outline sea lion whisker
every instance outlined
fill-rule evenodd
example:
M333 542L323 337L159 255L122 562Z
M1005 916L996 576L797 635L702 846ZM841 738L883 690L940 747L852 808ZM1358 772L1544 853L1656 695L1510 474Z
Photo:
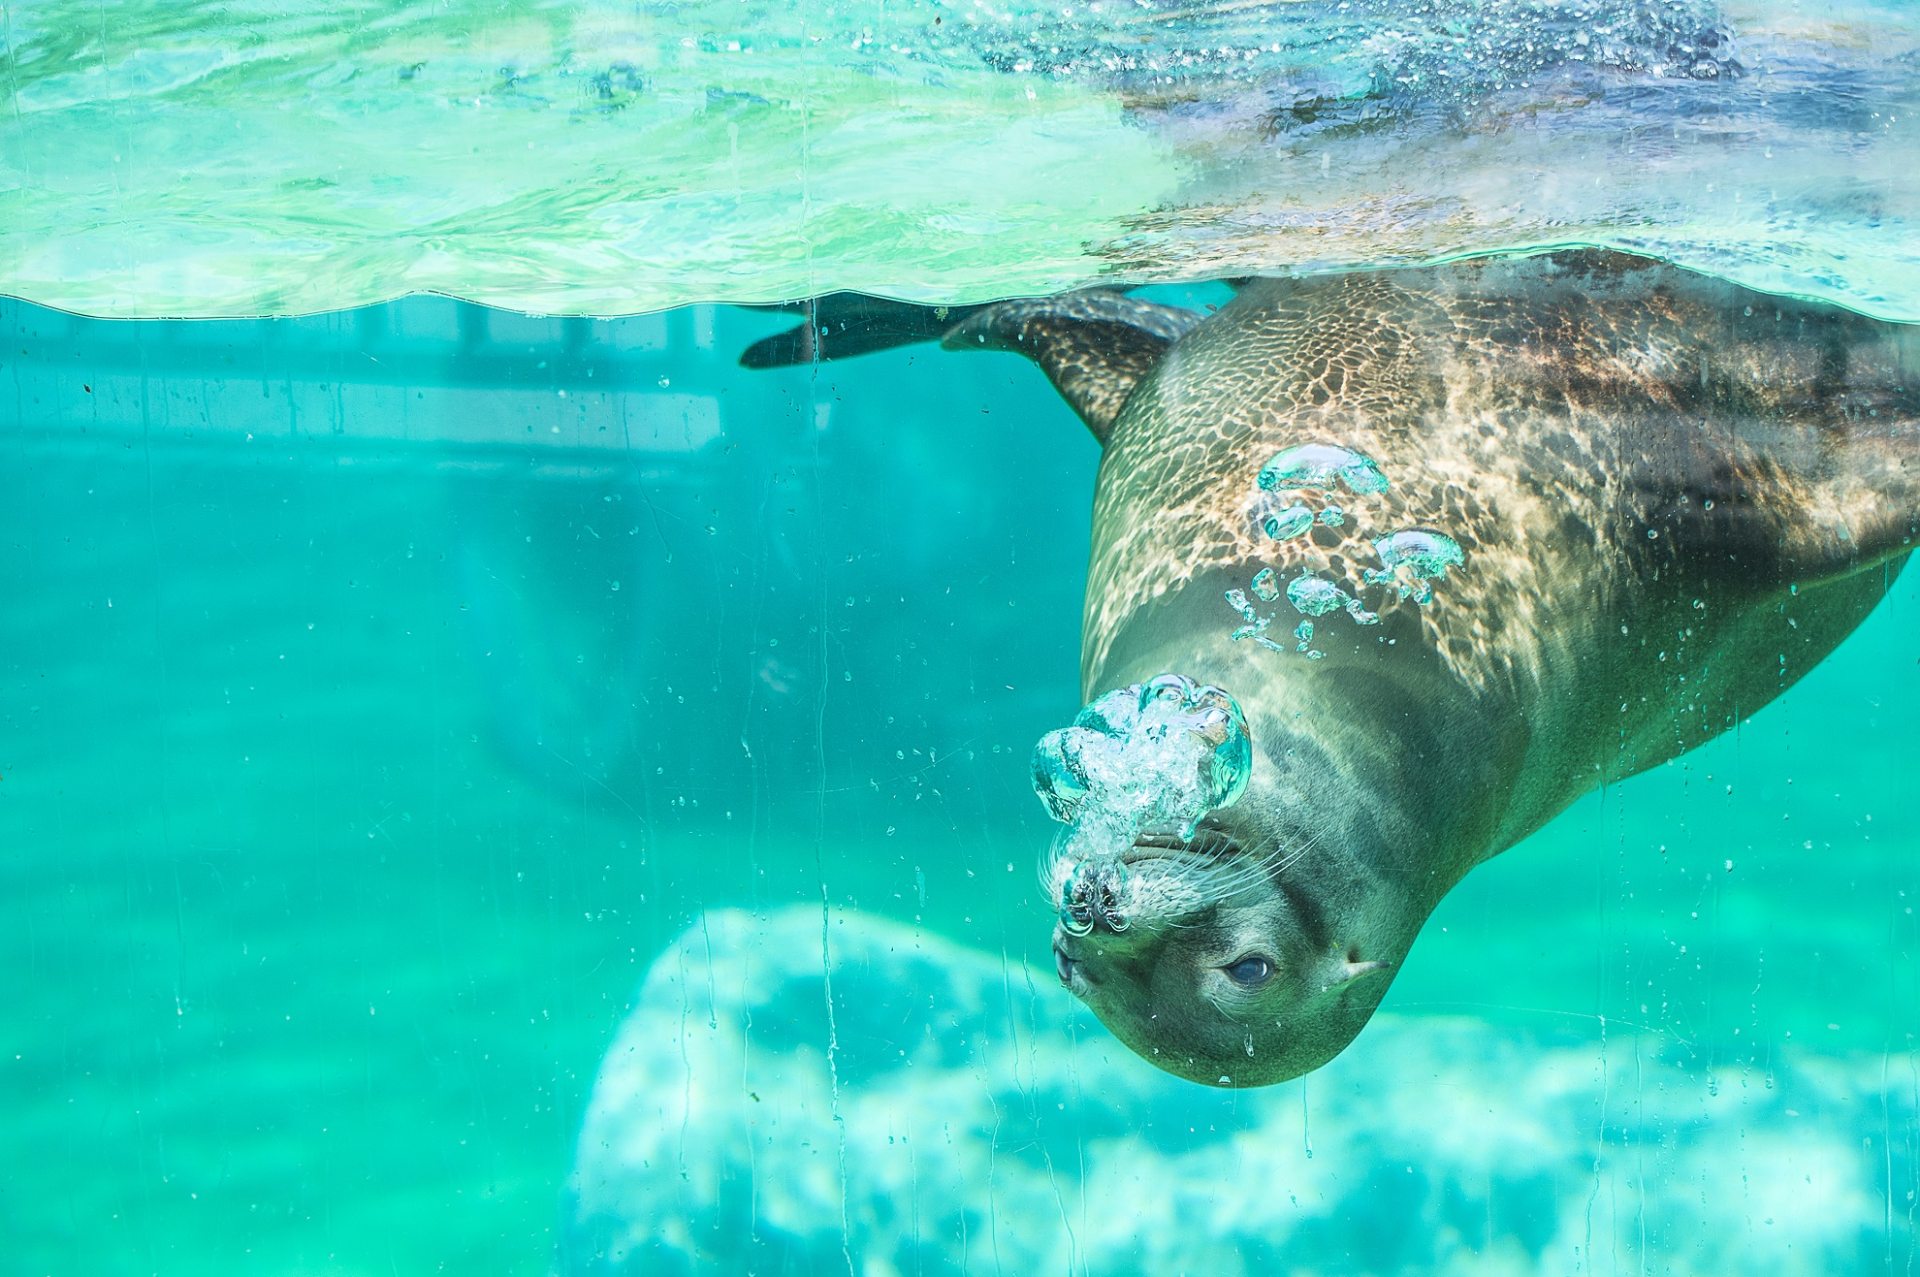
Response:
M1319 847L1323 839L1317 834L1291 847L1276 838L1270 850L1255 856L1246 857L1215 881L1219 886L1236 887L1255 880L1269 879L1289 867L1303 856Z

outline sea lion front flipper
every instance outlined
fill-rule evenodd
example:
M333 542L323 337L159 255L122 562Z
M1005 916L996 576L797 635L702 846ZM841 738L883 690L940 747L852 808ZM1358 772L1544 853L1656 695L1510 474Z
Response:
M1055 296L976 305L934 307L853 293L838 293L769 308L804 314L805 323L751 344L739 358L744 368L767 369L853 356L934 339L951 349L1017 350L1035 361L1101 442L1133 386L1156 363L1169 345L1204 319L1201 313L1142 301L1117 290L1095 289Z
M1135 384L1158 362L1168 347L1205 318L1198 312L1146 302L1115 291L1092 290L1053 297L1013 300L983 306L946 331L942 344L949 349L1015 350L1033 359L1101 443Z
M850 292L843 292L765 308L804 315L804 323L753 343L739 356L740 365L752 369L770 369L849 357L941 338L955 325L980 310L980 306L928 306Z

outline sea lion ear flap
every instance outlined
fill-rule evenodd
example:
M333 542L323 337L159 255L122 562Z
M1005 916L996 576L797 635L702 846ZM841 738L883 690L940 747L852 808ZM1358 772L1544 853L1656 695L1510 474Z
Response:
M1091 290L1054 297L1012 300L980 307L947 330L941 344L948 349L1018 350L1036 362L1101 443L1135 385L1156 365L1168 347L1202 320L1200 313L1151 303L1109 290Z
M1331 954L1318 966L1315 992L1323 993L1330 992L1373 975L1392 972L1394 963L1384 960L1361 960L1356 952L1348 951L1347 955Z

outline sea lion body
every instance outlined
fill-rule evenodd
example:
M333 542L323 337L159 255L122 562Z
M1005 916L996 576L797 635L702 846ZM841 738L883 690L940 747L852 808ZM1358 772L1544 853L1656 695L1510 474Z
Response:
M1777 696L1842 641L1882 597L1920 522L1920 330L1751 290L1639 258L1574 252L1422 268L1251 282L1219 313L1199 321L1111 294L986 306L960 316L946 343L1019 349L1037 359L1103 440L1085 610L1081 682L1087 695L1173 673L1228 690L1245 711L1256 754L1246 795L1186 836L1143 838L1097 889L1125 928L1060 926L1055 939L1060 976L1123 1040L1163 1068L1209 1084L1258 1085L1299 1075L1340 1051L1367 1020L1434 905L1468 870L1529 834L1594 786L1641 771L1709 739ZM1463 553L1424 605L1381 584L1375 538L1397 528L1439 530ZM1335 446L1372 459L1386 488L1352 493L1338 484L1263 493L1255 478L1274 455L1302 444ZM1283 585L1307 573L1337 588L1371 624L1336 609L1294 650L1289 599L1253 599L1265 628L1242 623L1254 576ZM1260 523L1279 498L1339 517L1277 540Z

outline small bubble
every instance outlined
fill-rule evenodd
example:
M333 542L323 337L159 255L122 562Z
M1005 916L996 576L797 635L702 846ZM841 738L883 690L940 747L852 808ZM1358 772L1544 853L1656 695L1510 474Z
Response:
M1254 595L1264 601L1270 602L1277 601L1280 596L1280 589L1275 571L1269 567L1258 572L1252 579L1251 586Z
M1650 540L1657 540L1659 536L1658 530L1649 528L1647 532L1647 538Z
M1288 601L1300 612L1308 616L1320 616L1345 606L1349 597L1339 586L1310 572L1304 572L1289 583L1287 590Z
M1329 505L1320 512L1318 517L1319 521L1323 526L1332 527L1342 527L1346 521L1345 511L1337 505Z
M1432 599L1430 580L1446 576L1448 568L1464 563L1464 552L1456 541L1446 534L1430 528L1408 528L1374 539L1373 546L1383 565L1381 569L1368 569L1364 574L1366 580L1375 584L1397 584L1399 597L1424 605Z
M1284 540L1296 537L1310 529L1314 521L1313 512L1303 505L1291 504L1279 510L1267 509L1260 519L1260 528L1271 539Z

